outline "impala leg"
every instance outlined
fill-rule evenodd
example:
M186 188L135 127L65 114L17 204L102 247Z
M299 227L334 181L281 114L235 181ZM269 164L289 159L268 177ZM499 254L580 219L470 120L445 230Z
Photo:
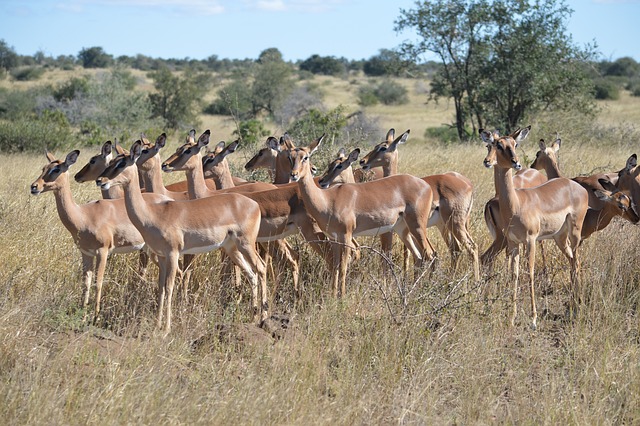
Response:
M519 268L519 245L516 243L509 243L509 260L511 275L510 273L510 278L512 281L513 292L512 295L512 311L510 319L510 324L512 327L515 326L515 321L517 314L517 296L518 290Z
M535 298L534 271L535 267L536 241L537 240L533 239L527 242L528 263L529 273L530 294L531 312L531 319L532 321L531 326L533 330L537 330L537 314Z
M157 328L161 330L164 309L165 293L166 278L167 266L167 258L161 256L157 256L159 270L158 279L157 302L158 307L157 324Z
M302 298L302 289L299 280L299 254L284 240L277 240L274 247L277 257L279 265L283 265L285 262L289 264L291 268L294 288L297 300Z
M143 249L139 251L139 275L141 280L145 279L148 266L150 258L149 254Z
M90 290L93 279L94 257L82 253L82 272L84 284L83 294L82 298L83 318L83 322L85 322L87 318L87 309L89 301Z
M340 296L345 297L346 293L346 281L347 271L349 263L350 257L350 253L353 248L351 245L352 236L349 232L349 235L345 236L344 241L340 241L341 244L338 244L341 249L340 262Z
M185 254L182 259L181 276L182 298L186 302L188 299L188 290L190 282L192 270L192 266L196 255L189 254Z
M172 308L172 298L176 275L178 270L179 258L179 252L174 252L169 255L166 260L166 298L166 317L165 330L163 336L164 338L171 332Z
M266 265L255 249L255 245L246 241L239 241L236 245L225 249L225 251L230 258L245 274L251 283L252 297L253 321L259 324L263 321L268 318L269 313L268 298L268 294L266 282ZM261 291L261 307L258 306L258 290L259 286Z
M100 248L98 252L96 259L97 264L96 279L96 291L95 310L93 323L96 324L99 316L100 311L101 299L102 288L108 255L108 248Z

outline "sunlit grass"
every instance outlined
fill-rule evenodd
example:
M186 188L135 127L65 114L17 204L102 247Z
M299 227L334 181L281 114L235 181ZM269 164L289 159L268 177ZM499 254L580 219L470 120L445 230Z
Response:
M330 294L330 278L321 262L298 237L290 240L301 253L305 300L295 305L288 270L272 302L273 324L269 332L250 323L248 286L231 290L233 302L223 307L220 300L219 258L216 253L198 257L189 300L174 303L174 332L165 340L155 331L155 266L140 280L136 255L115 255L107 268L101 317L95 327L82 323L79 252L59 220L52 194L29 195L29 187L46 161L43 155L0 155L0 229L4 242L0 257L0 415L7 424L167 423L192 424L411 424L489 423L564 424L638 423L640 414L640 321L637 310L640 299L639 228L618 220L583 243L581 254L586 302L575 321L565 319L568 279L567 263L556 248L545 242L548 275L538 277L539 331L529 331L528 289L521 287L517 325L510 329L507 318L510 296L503 256L499 258L495 274L473 284L469 258L463 255L462 267L454 274L442 239L433 228L428 233L440 256L435 272L417 283L404 280L399 269L403 259L398 244L394 253L396 281L383 276L377 238L363 238L361 259L350 268L347 297L336 301ZM400 113L377 107L386 126L413 130L408 143L400 147L400 171L421 176L455 169L474 182L474 204L470 231L482 251L490 242L481 209L494 192L493 173L481 165L487 149L479 142L448 145L425 139L418 127L435 121L423 110ZM638 147L638 133L610 117L594 123L568 115L533 121L532 134L519 150L524 164L533 161L539 138L551 139L558 130L563 140L560 153L561 169L566 176L618 170ZM73 195L82 202L100 197L96 185L71 183ZM229 158L238 174L250 153L239 152ZM229 138L228 128L211 122L212 133ZM79 163L88 159L92 151L83 147ZM496 299L485 300L481 293L490 288ZM333 153L337 147L321 147Z

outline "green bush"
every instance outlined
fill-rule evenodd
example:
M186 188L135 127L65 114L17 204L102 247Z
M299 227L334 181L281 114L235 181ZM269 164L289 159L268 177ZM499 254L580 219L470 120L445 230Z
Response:
M265 137L271 134L264 126L261 121L254 119L239 122L238 129L234 130L233 135L236 135L242 141L238 148L248 148L253 151L259 143L263 142Z
M424 134L425 138L430 139L434 139L442 142L447 144L452 143L459 142L459 138L456 126L442 126L436 127L426 128Z
M376 94L374 86L369 85L367 86L363 86L358 89L358 104L363 107L376 105L380 102Z
M65 101L68 102L76 98L81 94L86 94L89 90L89 79L86 77L73 77L63 83L59 83L57 87L53 90L53 96L56 101L61 102Z
M11 74L14 79L18 81L35 81L39 79L45 72L44 68L37 66L32 67L28 67L18 68L11 71Z
M385 105L401 105L409 102L407 89L400 84L390 79L387 79L380 82L377 86L375 92L378 99Z
M30 151L28 152L41 152L45 148L52 150L63 148L71 148L77 144L77 140L72 131L70 126L63 114L54 111L45 113L40 118L26 117L15 120L0 120L0 152L9 153Z
M615 82L610 79L600 79L595 81L594 92L595 99L604 100L618 100L620 96L620 90L619 86Z

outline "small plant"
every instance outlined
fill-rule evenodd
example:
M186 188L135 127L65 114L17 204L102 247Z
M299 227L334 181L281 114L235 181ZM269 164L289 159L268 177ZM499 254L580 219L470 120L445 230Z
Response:
M12 71L11 74L14 79L18 81L36 81L45 73L45 69L36 65L35 67L31 67L19 68Z

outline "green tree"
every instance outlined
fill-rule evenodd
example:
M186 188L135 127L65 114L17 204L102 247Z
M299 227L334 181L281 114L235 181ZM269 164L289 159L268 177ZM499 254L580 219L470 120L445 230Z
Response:
M335 76L345 73L345 68L344 64L334 57L330 56L322 57L316 54L315 54L298 64L301 70L309 71L314 74L328 75Z
M148 74L154 81L156 92L149 95L152 106L153 116L163 118L167 127L173 129L198 127L199 123L198 114L201 109L201 97L211 83L209 74L195 71L191 68L187 68L181 75L171 71L165 65L158 70Z
M404 62L399 52L387 49L380 49L378 54L371 57L363 63L363 72L369 76L400 76L403 72L407 65L405 60Z
M83 65L84 68L104 68L108 67L113 64L113 59L112 55L105 53L102 47L93 47L89 48L84 48L79 52L78 57L79 62Z
M502 127L509 131L518 126L525 117L543 109L572 108L587 113L593 108L590 93L592 88L581 64L594 54L589 48L582 50L572 45L571 38L566 32L566 21L572 12L563 1L545 0L479 0L471 2L464 0L416 2L416 9L402 10L396 24L396 31L414 29L420 39L403 43L401 47L404 56L416 61L427 53L435 53L442 65L432 81L432 95L453 98L455 109L455 124L460 140L469 137L468 128L475 134L477 129L489 124Z
M262 51L259 56L257 62L261 64L265 64L271 62L275 62L280 63L284 62L282 54L277 48L269 48Z
M5 74L9 71L18 66L19 62L19 58L12 46L11 48L3 39L0 42L0 74Z
M254 117L258 115L262 112L272 115L277 108L279 108L288 95L293 85L291 66L287 63L275 61L263 61L255 68L253 82L251 87L252 113Z

